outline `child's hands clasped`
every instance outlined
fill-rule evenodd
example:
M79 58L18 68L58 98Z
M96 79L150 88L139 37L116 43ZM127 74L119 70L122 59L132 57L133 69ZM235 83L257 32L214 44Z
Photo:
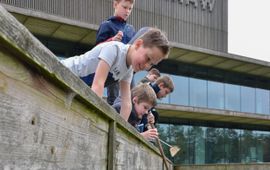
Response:
M154 115L150 112L147 116L147 120L149 124L154 124L155 123L155 119Z
M111 39L114 41L122 41L123 33L122 31L118 31L118 33Z
M156 128L152 129L150 129L140 134L146 139L149 140L153 140L154 138L158 138L158 133Z

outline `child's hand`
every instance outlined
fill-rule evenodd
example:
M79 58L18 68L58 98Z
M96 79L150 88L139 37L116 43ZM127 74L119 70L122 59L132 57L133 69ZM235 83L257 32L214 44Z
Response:
M158 133L156 128L154 129L150 129L140 134L146 139L149 140L155 139L153 138L158 138Z
M120 41L121 42L122 41L123 33L122 31L118 31L118 33L111 39L114 41Z
M147 116L148 123L150 124L154 124L155 122L155 118L153 114L151 113L150 112Z

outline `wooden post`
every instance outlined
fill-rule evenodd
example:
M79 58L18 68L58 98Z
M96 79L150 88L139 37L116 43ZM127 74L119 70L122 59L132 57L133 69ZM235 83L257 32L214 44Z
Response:
M108 143L108 165L107 169L110 170L115 170L115 165L116 147L115 141L116 139L116 123L115 121L111 121L109 125Z

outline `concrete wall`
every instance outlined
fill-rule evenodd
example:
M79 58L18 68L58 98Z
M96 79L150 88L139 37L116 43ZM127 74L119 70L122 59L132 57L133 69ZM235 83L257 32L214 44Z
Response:
M259 164L228 164L210 165L191 165L177 166L173 169L176 170L268 170L270 165L269 163L263 163Z
M153 169L151 170L163 169L163 162L157 149L145 140L126 122L102 99L96 96L87 85L61 64L53 54L47 49L24 27L0 5L0 103L0 169L77 169L96 169L100 170L107 169Z
M144 26L156 26L167 32L170 41L219 51L227 52L228 20L228 0L136 0L135 7L128 21L138 29ZM21 1L15 0L3 0L0 2L18 7L33 10L33 12L37 11L64 17L78 21L91 24L98 25L104 20L113 14L112 4L113 0L52 0L34 0L36 1L28 0Z

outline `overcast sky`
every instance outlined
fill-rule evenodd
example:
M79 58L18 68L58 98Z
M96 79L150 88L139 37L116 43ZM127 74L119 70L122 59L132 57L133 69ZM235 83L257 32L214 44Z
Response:
M228 8L228 18L229 16L228 25L228 52L262 60L270 61L270 4L270 0L228 0L229 5Z

